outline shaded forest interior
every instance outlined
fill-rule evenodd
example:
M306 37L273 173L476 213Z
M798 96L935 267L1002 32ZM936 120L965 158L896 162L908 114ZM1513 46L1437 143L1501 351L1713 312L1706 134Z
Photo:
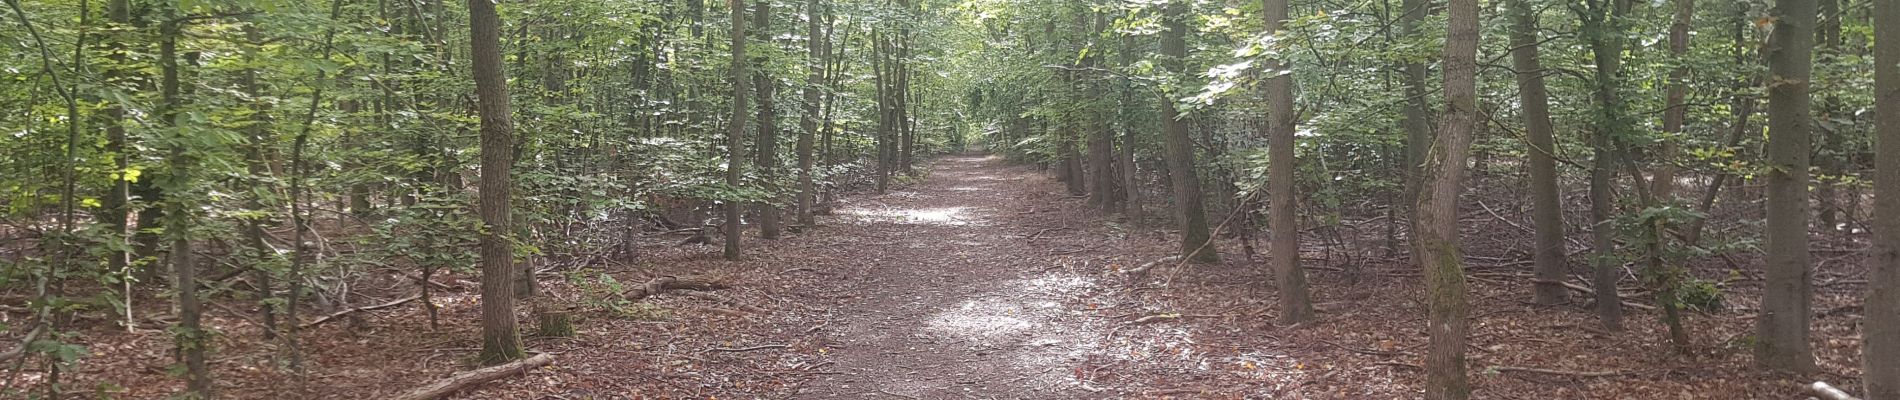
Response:
M840 398L1796 398L1900 400L1900 0L1390 0L1130 1L1098 0L364 0L0 0L0 339L0 398Z

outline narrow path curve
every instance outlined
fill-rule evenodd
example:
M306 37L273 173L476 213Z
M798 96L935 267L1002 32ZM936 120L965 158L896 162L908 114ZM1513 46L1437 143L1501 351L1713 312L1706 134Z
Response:
M1113 292L1102 289L1093 277L1069 273L1062 250L1039 247L1037 239L1081 228L1085 221L1049 221L1035 216L1068 201L1034 171L989 156L967 155L939 158L924 183L884 195L857 198L841 207L830 223L855 226L837 230L838 264L819 266L843 273L832 290L841 300L829 310L821 340L835 365L829 373L807 383L794 398L1074 398L1113 397L1112 391L1089 386L1075 366L1101 353L1109 322L1092 316L1088 308Z

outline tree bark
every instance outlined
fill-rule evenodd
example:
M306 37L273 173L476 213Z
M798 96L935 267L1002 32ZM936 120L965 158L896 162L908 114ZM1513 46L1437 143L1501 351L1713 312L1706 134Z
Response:
M1865 303L1863 361L1864 395L1870 400L1900 400L1900 24L1875 22L1875 88L1877 144L1875 182L1876 187L1874 241L1869 262L1869 289ZM1900 0L1874 0L1873 12L1875 21L1900 21Z
M1513 66L1519 88L1519 100L1529 148L1527 152L1532 220L1535 232L1533 299L1539 305L1554 305L1569 302L1568 294L1562 284L1566 278L1567 254L1562 216L1562 206L1555 163L1554 129L1549 110L1549 94L1543 78L1544 73L1538 53L1537 18L1528 0L1512 0L1507 4L1512 22L1511 37Z
M796 222L809 227L815 223L812 211L815 194L813 163L813 153L814 138L818 135L820 106L820 88L824 80L824 71L828 61L822 50L821 42L825 37L821 27L820 0L808 0L806 6L808 29L806 47L808 58L806 65L808 73L802 92L803 110L801 117L801 130L796 146L799 185L796 197Z
M480 121L480 189L479 214L485 228L480 237L482 326L483 346L478 359L485 364L498 364L524 357L514 306L514 258L512 241L503 235L511 234L511 172L514 143L506 77L502 62L499 31L501 23L493 1L486 0L469 0L471 57Z
M1132 81L1124 80L1124 86L1121 90L1121 115L1125 118L1118 118L1122 123L1122 140L1121 153L1118 157L1124 194L1123 209L1129 220L1139 223L1143 217L1143 211L1139 169L1137 167L1136 156L1137 130L1134 125L1134 119L1125 117L1132 114L1136 107L1135 92ZM1120 67L1128 68L1134 65L1136 56L1136 43L1132 34L1123 34L1120 58Z
M1406 131L1405 148L1404 183L1401 204L1414 205L1423 182L1419 176L1419 169L1425 161L1426 145L1433 140L1433 123L1428 106L1429 94L1426 87L1428 68L1423 62L1409 62L1401 65L1406 103L1403 112L1403 126ZM1401 34L1409 36L1418 34L1421 22L1430 12L1431 0L1402 0L1401 5L1401 14L1398 18Z
M212 336L202 326L202 301L198 296L195 257L191 240L193 205L188 203L190 197L173 194L165 197L166 218L164 234L171 243L170 254L178 314L175 338L178 362L184 365L188 395L210 400L213 396L207 355ZM185 147L178 116L184 104L177 40L182 36L183 20L174 7L162 7L158 63L161 70L160 84L161 100L159 112L162 127L172 143L167 161L169 168L165 190L187 190L196 183L193 174L197 161Z
M1173 101L1174 96L1167 96L1158 104L1162 109L1164 144L1182 237L1182 254L1191 261L1199 263L1216 263L1221 259L1211 241L1200 180L1195 170L1194 148L1189 123ZM1165 29L1160 38L1160 51L1166 72L1181 77L1189 76L1186 68L1187 4L1170 2L1166 7L1164 18Z
M1766 57L1769 63L1768 96L1769 131L1766 146L1766 225L1763 245L1766 275L1762 309L1757 319L1755 355L1758 363L1771 369L1799 371L1816 370L1809 342L1810 306L1812 294L1808 247L1808 169L1810 165L1810 103L1809 92L1816 12L1816 0L1779 0L1771 11L1774 21Z
M742 1L732 1L731 6L730 60L732 92L731 99L732 105L726 141L727 163L725 174L725 184L734 191L741 186L741 176L743 165L742 142L746 126L748 80L749 76L745 48L747 40L745 30L745 8ZM742 235L741 206L735 199L726 199L723 205L724 229L723 257L728 260L739 260L742 254L740 244Z
M1465 349L1469 326L1466 286L1459 246L1458 200L1467 159L1477 122L1476 55L1480 36L1477 0L1449 0L1448 5L1448 30L1444 55L1444 90L1447 107L1442 117L1437 137L1426 156L1420 176L1428 186L1422 188L1414 211L1413 248L1422 261L1429 306L1430 338L1425 363L1427 373L1426 398L1433 400L1460 400L1470 398L1470 386L1466 373Z
M1314 315L1305 275L1300 265L1300 257L1297 186L1295 176L1297 166L1296 143L1296 121L1292 73L1282 60L1270 59L1265 66L1268 75L1265 85L1268 107L1267 137L1268 148L1269 262L1279 288L1280 324L1289 325L1312 320ZM1263 0L1263 12L1265 16L1265 31L1278 37L1288 16L1288 0Z
M1673 161L1687 115L1685 100L1687 93L1688 67L1679 65L1669 73L1666 91L1660 152L1654 158L1657 163L1653 171L1653 182L1652 195L1661 202L1673 202L1676 176ZM1694 0L1676 0L1676 7L1669 34L1670 57L1680 60L1688 55L1689 33L1692 28L1695 6Z
M778 150L776 96L778 86L771 67L770 52L761 52L756 61L754 75L758 104L757 136L754 148L759 175L766 183L769 192L776 193L776 178L779 171L777 156ZM780 209L771 200L757 205L760 235L763 239L777 239L782 231ZM754 10L755 35L760 43L770 46L773 39L770 27L772 13L770 1L758 1Z
M1612 187L1620 156L1628 156L1617 150L1619 135L1630 134L1631 128L1620 91L1621 59L1624 49L1622 19L1627 15L1630 0L1588 0L1581 12L1583 34L1588 42L1596 66L1594 96L1597 103L1594 116L1597 127L1592 139L1593 155L1590 182L1590 196L1594 254L1593 270L1597 306L1600 322L1607 331L1622 331L1623 312L1616 288L1621 277L1620 264L1616 258L1614 227L1615 198Z

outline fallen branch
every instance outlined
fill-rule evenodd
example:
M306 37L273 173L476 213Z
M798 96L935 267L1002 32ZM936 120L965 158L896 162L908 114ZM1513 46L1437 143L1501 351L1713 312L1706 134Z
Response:
M669 276L653 278L642 286L632 288L622 292L621 296L629 300L638 300L670 290L685 290L706 291L726 288L724 285L711 282L692 280L684 280Z
M1140 275L1145 273L1158 265L1175 262L1181 259L1181 255L1173 255L1152 261L1133 268L1127 269L1123 271L1125 274L1132 275Z
M457 374L391 398L395 400L429 400L441 398L470 387L512 375L524 373L530 369L550 364L554 359L551 355L543 353L525 359Z
M789 274L795 272L812 272L816 274L817 270L813 268L803 267L799 267L797 268L792 268L781 271L779 275Z
M1860 400L1854 397L1839 389L1823 381L1816 381L1806 387L1824 400Z
M782 349L789 348L789 345L781 344L776 344L772 345L765 345L741 348L709 348L701 352L703 353L732 352L745 352L761 350L776 349Z
M1495 366L1491 369L1501 372L1519 372L1584 377L1608 377L1625 375L1631 373L1624 371L1573 371L1531 368L1525 367Z
M381 304L357 307L337 312L301 325L301 329L309 329L343 316L356 312L377 310L387 308L398 306L420 299L420 294Z
M21 344L16 348L0 354L0 362L7 361L19 357L24 354L31 345L43 331L44 326L36 326L33 330L29 331L21 340Z
M733 305L745 312L756 314L770 314L771 310L755 306L743 304L726 297L711 293L695 291L682 292L683 296L684 295L720 303L725 303Z
M1181 318L1180 314L1168 313L1170 314L1158 314L1141 317L1129 322L1132 325L1140 325L1164 321L1171 321Z
M1567 288L1581 292L1587 295L1593 296L1596 292L1591 288L1579 285L1571 282L1566 281L1560 283ZM1622 304L1630 307L1648 311L1652 311L1656 310L1656 307L1626 300L1622 300ZM1620 294L1618 297L1621 298Z

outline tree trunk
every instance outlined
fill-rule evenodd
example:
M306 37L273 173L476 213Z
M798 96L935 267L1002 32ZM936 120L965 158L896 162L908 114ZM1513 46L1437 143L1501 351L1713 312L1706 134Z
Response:
M1216 248L1212 244L1196 165L1189 123L1175 106L1172 95L1160 100L1159 106L1162 110L1164 144L1182 237L1182 254L1191 261L1199 263L1217 263L1220 259ZM1165 6L1165 30L1160 37L1160 54L1163 58L1163 65L1167 72L1176 76L1189 76L1186 67L1187 6L1181 3L1171 3Z
M1143 209L1140 182L1136 159L1137 130L1134 125L1134 119L1126 117L1134 113L1136 107L1133 83L1125 80L1121 93L1120 113L1123 117L1117 119L1123 122L1121 154L1118 156L1124 193L1123 206L1128 219L1137 223L1143 218ZM1121 68L1129 68L1135 63L1136 51L1134 35L1124 34L1121 38L1122 46L1119 63Z
M873 80L875 91L878 125L874 139L876 150L876 191L880 194L886 193L891 172L890 141L892 134L892 116L890 100L891 80L889 71L890 63L885 59L890 52L886 48L886 38L874 28L871 40L872 56L870 62L873 67Z
M1270 75L1265 82L1266 95L1269 106L1267 128L1268 153L1269 261L1279 289L1280 324L1289 325L1312 320L1314 315L1305 275L1300 265L1300 257L1297 186L1295 176L1297 166L1296 143L1296 121L1292 74L1282 61L1276 59L1268 61L1265 68ZM1265 17L1265 31L1278 37L1288 16L1288 0L1263 0L1263 10Z
M759 174L768 187L769 192L778 193L774 184L779 170L777 156L777 118L775 98L778 86L775 77L771 75L771 61L768 52L761 52L756 61L757 70L753 71L758 99L758 131L754 150ZM760 236L765 239L777 239L781 233L780 209L771 201L758 204ZM771 45L773 40L770 24L772 12L769 1L758 1L754 13L756 29L754 33L760 43Z
M202 326L202 301L198 297L195 258L191 241L192 205L188 203L191 196L165 195L166 219L164 234L171 243L170 256L178 313L175 339L179 364L184 364L188 395L204 399L213 398L207 356L213 338ZM183 28L182 18L174 7L164 7L159 32L161 37L158 61L161 71L160 85L161 101L159 113L165 133L172 136L166 187L187 190L193 185L196 160L184 146L181 127L177 126L178 116L184 105L177 47Z
M469 0L471 57L480 119L480 190L479 213L485 228L480 236L482 327L483 345L478 360L484 364L499 364L524 357L514 306L514 258L512 240L503 236L512 233L510 195L512 189L511 168L513 161L514 142L506 78L502 63L499 32L501 23L493 1Z
M1406 131L1405 147L1404 184L1401 204L1408 206L1415 205L1417 197L1423 183L1418 175L1426 154L1426 145L1433 141L1432 133L1433 125L1428 105L1429 95L1426 86L1428 67L1422 62L1409 62L1401 65L1405 87L1406 104L1403 110L1403 125ZM1401 14L1398 18L1401 34L1409 36L1419 34L1419 25L1431 11L1431 0L1403 0ZM1417 259L1414 253L1414 262L1424 262Z
M1757 320L1755 355L1759 364L1772 369L1800 371L1816 370L1809 342L1810 308L1812 294L1808 247L1808 169L1810 165L1810 103L1809 92L1816 12L1816 0L1780 0L1772 10L1774 25L1766 55L1769 65L1768 96L1769 129L1766 146L1766 219L1764 241L1766 279L1762 308Z
M1628 156L1617 150L1619 135L1630 134L1631 128L1620 91L1621 64L1624 47L1622 21L1629 8L1629 0L1589 0L1581 13L1583 35L1589 44L1596 67L1594 95L1596 102L1595 118L1597 127L1593 137L1593 163L1591 168L1590 195L1592 221L1595 294L1600 321L1606 330L1622 331L1622 309L1617 287L1621 272L1616 256L1614 225L1615 198L1612 193L1619 156Z
M1819 131L1821 143L1814 153L1815 163L1821 176L1813 181L1814 197L1818 200L1816 216L1824 232L1836 232L1844 217L1837 188L1845 172L1845 135L1835 128L1841 103L1835 89L1823 97L1815 124L1824 128ZM1841 21L1842 13L1841 0L1818 0L1819 25L1816 34L1822 62L1831 62L1841 55Z
M813 170L813 144L819 128L820 88L823 83L825 66L829 65L820 43L825 37L821 27L820 0L808 0L806 6L808 29L806 47L808 58L806 65L808 72L805 84L802 89L803 111L800 122L801 129L796 146L799 185L796 197L796 220L799 225L812 226L815 222L812 211L815 189Z
M271 299L273 292L272 271L265 267L278 255L275 249L266 243L265 223L274 209L266 206L261 196L253 192L246 197L245 211L256 214L242 219L245 243L253 254L254 273L263 323L262 336L268 340L276 338L276 319ZM246 137L249 142L245 147L245 158L247 169L254 184L268 188L267 192L275 192L265 158L266 147L271 143L268 136L271 129L267 102L253 101L247 105L251 120L245 130ZM246 39L242 49L247 65L256 60L256 53L261 44L262 37L255 22L249 22L242 28ZM258 78L259 71L253 67L246 67L239 77L240 88L252 99L261 99Z
M1459 245L1458 201L1465 165L1477 123L1476 56L1480 34L1479 29L1478 0L1449 0L1448 5L1448 30L1444 55L1444 90L1447 107L1442 117L1437 137L1427 153L1420 176L1423 183L1414 212L1413 244L1417 259L1422 259L1429 306L1430 338L1425 363L1427 373L1426 398L1432 400L1462 400L1470 397L1470 386L1466 373L1465 349L1469 325L1466 287Z
M730 60L732 92L732 106L726 141L727 165L725 176L726 185L735 190L741 186L743 162L742 140L746 127L748 66L745 50L747 40L745 30L745 8L742 1L733 1L731 5L731 31ZM725 225L722 231L724 236L723 255L726 260L739 260L741 256L740 240L742 236L741 205L735 199L725 199L723 206Z
M1869 262L1869 290L1865 303L1862 381L1865 385L1865 397L1870 400L1900 400L1900 23L1875 23L1875 87L1877 143L1875 183L1876 187L1874 241ZM1900 0L1874 0L1874 19L1878 21L1900 21Z
M1530 148L1527 152L1530 193L1535 239L1533 293L1534 301L1541 305L1554 305L1568 302L1568 294L1562 283L1566 279L1567 257L1561 201L1555 159L1554 131L1549 109L1549 96L1543 77L1544 72L1538 54L1536 17L1528 0L1512 0L1508 4L1512 24L1511 37L1513 66L1519 88L1519 99Z
M1688 67L1679 65L1670 72L1666 89L1662 133L1662 145L1660 151L1654 158L1657 163L1653 171L1653 183L1652 194L1658 201L1673 202L1676 176L1673 161L1682 132L1687 112L1685 101L1687 91ZM1694 0L1676 0L1676 13L1672 22L1669 35L1670 57L1680 59L1687 56L1689 41L1689 32L1692 28L1695 6Z
M106 197L101 200L100 222L102 227L116 244L109 249L107 267L111 273L125 272L130 263L130 256L121 245L125 243L127 232L127 218L131 212L130 193L130 183L122 174L130 167L127 130L124 125L126 110L116 101L108 101L103 112L105 119L106 143L105 150L113 160L115 171ZM127 84L132 72L129 68L122 67L127 60L126 35L114 32L108 35L108 57L114 62L105 72L107 82L115 86ZM108 4L107 11L114 29L123 29L132 22L131 9L128 0L111 0ZM130 301L130 280L126 280L127 290L125 301ZM129 317L130 309L128 305L126 312Z

